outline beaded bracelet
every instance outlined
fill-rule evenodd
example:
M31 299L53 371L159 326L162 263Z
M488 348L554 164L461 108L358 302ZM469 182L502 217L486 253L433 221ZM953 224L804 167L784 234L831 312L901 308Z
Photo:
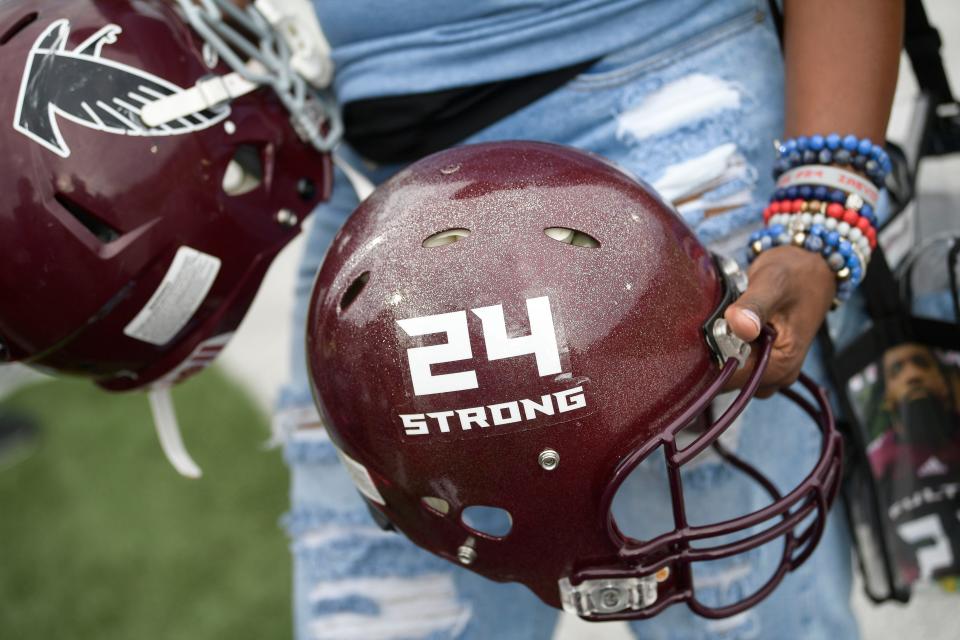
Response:
M837 278L837 293L833 303L834 308L849 298L863 277L866 261L848 240L843 239L836 231L829 231L822 225L812 224L808 226L795 224L789 233L783 224L776 224L750 235L750 250L748 258L751 262L764 251L777 246L790 245L797 246L823 255L828 265Z
M872 251L876 245L876 230L870 219L859 213L853 208L845 208L837 203L822 203L818 201L784 200L772 202L763 212L764 222L768 225L782 223L786 216L793 214L809 214L805 219L809 219L813 223L825 224L829 230L838 230L843 236L849 236L851 241L858 242L863 238L863 250Z
M771 198L771 201L776 200L793 200L798 198L806 200L811 200L828 201L840 203L845 203L850 196L853 195L838 189L831 190L824 186L820 185L816 186L810 185L798 185L785 188L777 188ZM862 203L861 208L865 207L865 211L870 215L874 215L874 207L861 199Z
M863 173L877 186L882 186L884 180L892 169L892 162L884 149L867 138L860 139L852 134L842 137L835 133L827 135L800 136L776 143L777 158L774 164L774 177L778 177L789 170L802 165L828 165L851 166Z
M849 298L857 285L861 282L876 244L877 224L876 208L884 181L892 169L892 163L885 150L868 139L831 133L827 136L817 135L803 136L774 143L778 154L773 167L777 188L762 216L767 227L750 235L748 257L751 262L765 250L782 245L794 245L822 255L837 278L837 293L834 306ZM844 168L851 167L857 174Z
M801 198L789 199L771 200L770 204L763 211L765 223L774 213L785 213L820 210L824 213L830 212L832 217L841 218L848 212L856 215L856 219L850 222L854 225L860 225L864 232L868 231L865 224L874 229L874 235L876 231L876 217L868 207L858 207L856 201L851 201L852 196L843 204L832 202L815 200L806 200Z
M864 213L866 204L858 195L849 194L842 205L838 202L799 199L775 200L764 210L764 219L769 228L754 233L750 240L750 262L766 249L789 243L813 251L822 253L832 270L838 274L837 296L834 301L834 307L849 297L862 279L873 249L876 245L876 226ZM849 270L849 276L843 271L844 267Z
M803 214L776 214L771 218L770 226L778 225L785 226L791 234L800 231L806 231L812 228L824 228L831 238L836 238L836 241L845 240L853 247L864 269L869 263L872 249L867 236L860 229L827 217L822 214L801 213ZM835 242L831 242L829 246L839 246Z

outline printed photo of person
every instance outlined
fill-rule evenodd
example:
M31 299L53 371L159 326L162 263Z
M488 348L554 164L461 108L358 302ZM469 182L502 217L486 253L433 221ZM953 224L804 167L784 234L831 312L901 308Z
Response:
M940 360L929 346L917 343L904 343L885 350L879 370L879 379L875 388L874 418L868 422L873 426L883 425L882 429L869 444L868 453L874 477L880 480L894 481L898 477L902 479L946 474L950 468L960 468L960 408L957 403L960 380L957 369Z
M960 502L960 353L937 351L922 343L908 342L888 348L879 360L849 381L851 396L868 440L867 455L884 518L891 524L883 532L894 560L898 582L905 586L920 580L937 580L945 587L960 571L960 522L956 515Z

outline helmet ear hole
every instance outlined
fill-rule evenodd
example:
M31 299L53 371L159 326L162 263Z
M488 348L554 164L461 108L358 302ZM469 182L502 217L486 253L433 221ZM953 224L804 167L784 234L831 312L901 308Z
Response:
M341 298L339 308L342 313L349 308L364 289L369 279L370 275L370 271L365 271L358 276L349 286L343 294Z
M548 238L570 245L589 248L598 248L600 245L599 241L585 232L565 227L552 227L544 229L544 233Z
M263 182L264 173L260 150L256 146L248 144L238 146L225 171L222 181L223 191L230 196L239 196L250 192L258 188Z
M454 228L432 234L422 241L423 248L434 248L449 245L457 242L468 237L471 233L470 229L462 228Z
M430 496L421 497L421 504L430 512L440 516L446 516L450 510L450 506L448 502L441 498Z
M512 528L512 517L509 511L498 507L474 505L465 508L461 514L461 521L471 532L488 537L497 538L504 538L509 534Z

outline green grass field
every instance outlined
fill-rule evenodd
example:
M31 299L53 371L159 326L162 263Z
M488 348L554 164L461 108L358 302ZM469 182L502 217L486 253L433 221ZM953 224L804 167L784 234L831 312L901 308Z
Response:
M287 504L287 479L279 451L262 451L268 433L265 418L243 392L215 369L182 384L173 395L187 446L206 474L199 480L183 480L166 462L153 431L146 398L139 394L108 394L83 381L63 380L29 387L2 402L2 406L32 414L42 425L39 449L27 459L0 472L0 639L95 639L99 640L210 639L269 639L290 637L290 566L286 538L278 522Z

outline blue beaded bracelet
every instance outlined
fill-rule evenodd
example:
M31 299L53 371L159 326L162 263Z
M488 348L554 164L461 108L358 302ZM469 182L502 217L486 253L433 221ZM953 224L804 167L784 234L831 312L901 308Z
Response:
M837 278L836 303L848 300L863 278L865 265L851 243L835 231L831 231L818 224L794 228L790 231L783 224L774 224L767 228L753 232L749 239L748 260L751 262L764 251L777 246L794 245L822 255Z
M892 169L892 162L884 149L867 138L861 139L853 135L842 137L835 133L827 135L798 136L777 144L777 158L774 164L774 178L795 167L812 164L835 165L850 165L863 173L877 186L882 186L885 179Z

